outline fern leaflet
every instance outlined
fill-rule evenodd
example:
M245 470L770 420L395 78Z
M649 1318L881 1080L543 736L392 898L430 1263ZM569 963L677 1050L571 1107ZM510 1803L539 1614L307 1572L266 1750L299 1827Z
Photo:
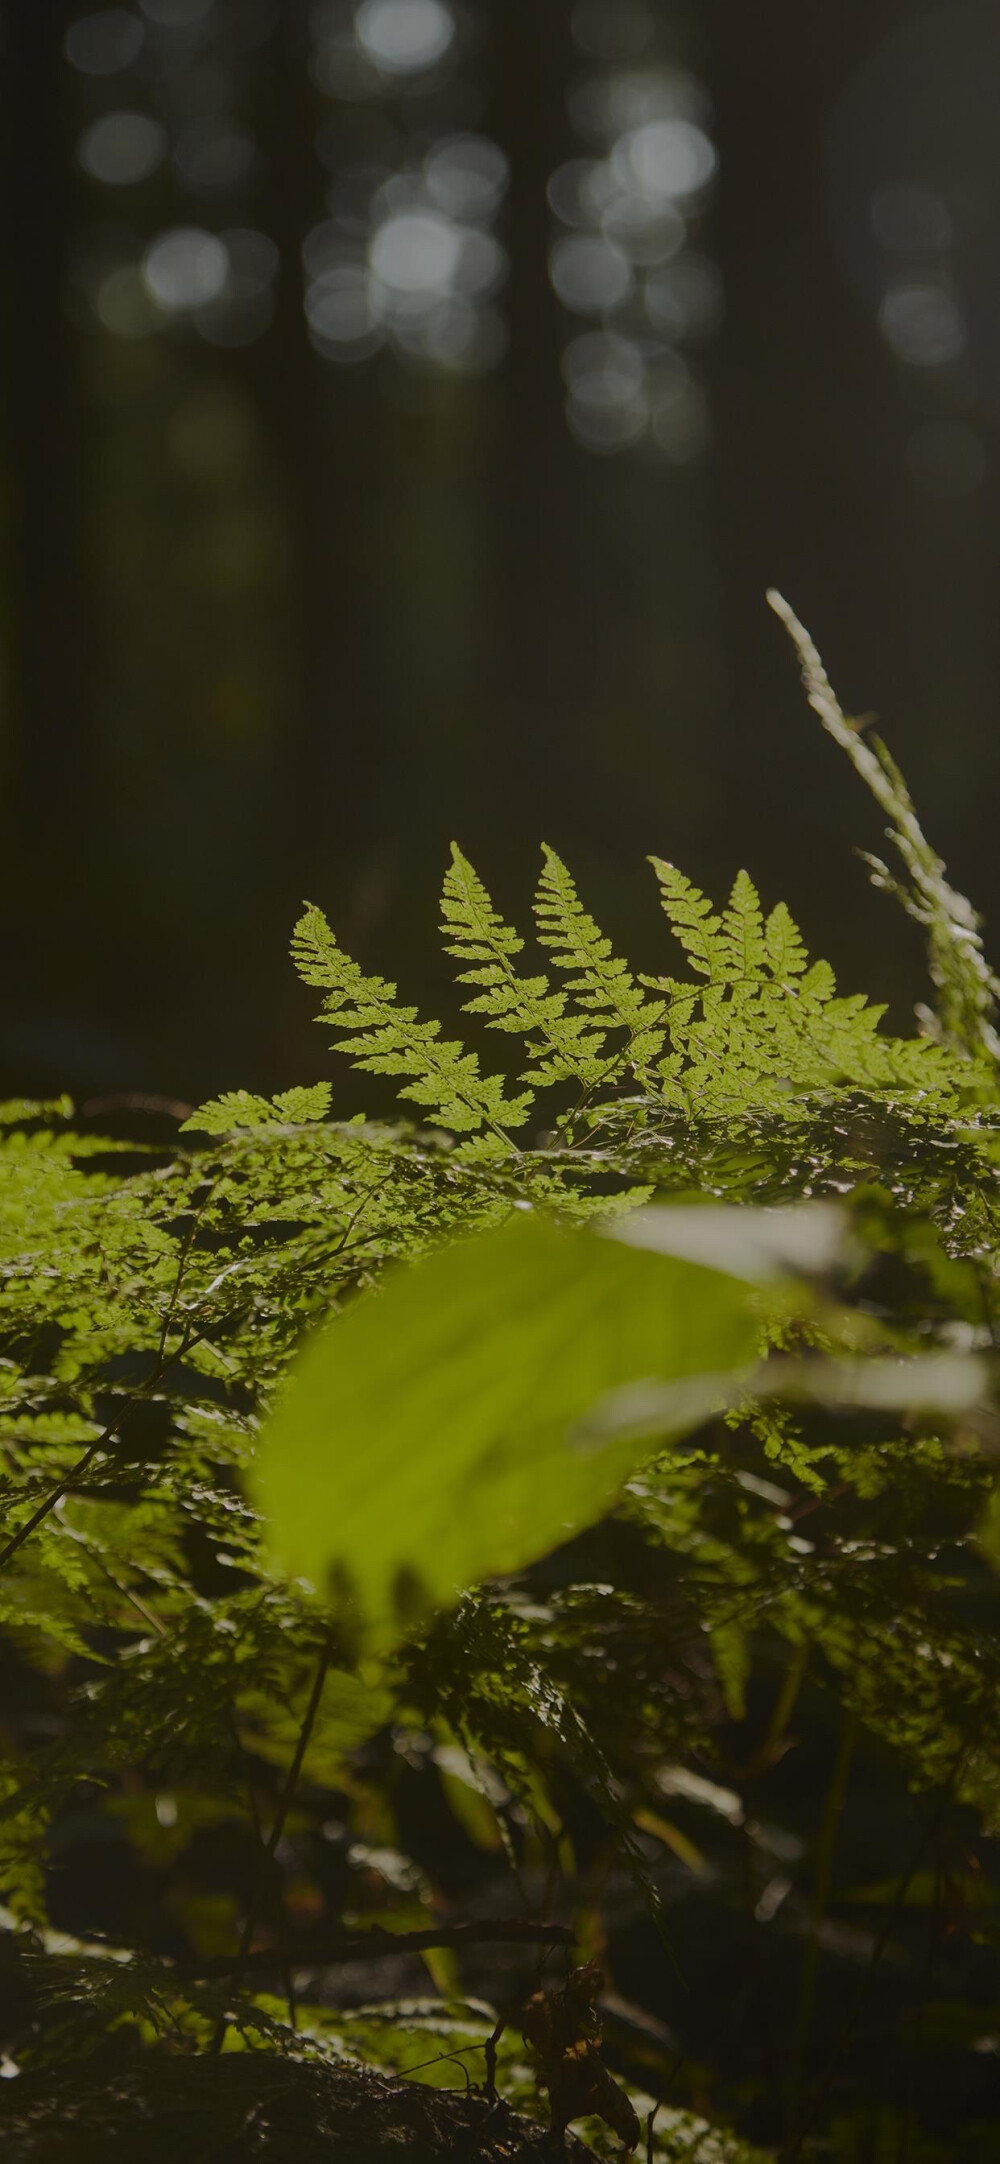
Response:
M486 1016L488 1026L525 1038L531 1064L522 1079L547 1083L570 1080L585 1088L601 1076L603 1039L583 1016L568 1014L566 993L551 991L545 976L519 977L513 966L514 957L523 950L523 941L500 917L478 875L453 842L450 865L446 874L441 903L447 952L466 965L459 973L461 983L481 987L476 996L464 1002L466 1011Z
M615 1066L629 1065L641 1075L662 1049L664 1002L647 1000L626 964L615 956L611 944L582 905L569 871L552 848L544 844L542 869L535 898L535 912L540 942L551 950L555 966L574 973L566 987L604 1033L624 1029L628 1041L615 1058Z
M779 905L765 921L756 889L745 872L739 873L722 916L676 867L653 857L665 913L694 970L708 982L701 986L669 979L657 980L669 999L668 1016L672 1058L660 1066L668 1102L685 1103L712 1117L751 1108L781 1111L801 1092L843 1086L881 1091L920 1090L931 1095L954 1087L955 1065L941 1047L924 1040L896 1040L876 1034L884 1011L858 995L836 998L833 972L825 961L810 965L801 936L785 905Z
M481 1075L477 1054L465 1051L459 1043L442 1039L439 1022L418 1020L417 1009L396 1005L396 988L377 976L368 977L340 947L322 911L309 904L293 933L292 956L301 978L326 992L320 1019L331 1019L347 1034L335 1040L334 1049L347 1052L357 1067L369 1072L405 1078L407 1086L400 1093L430 1111L442 1125L464 1134L486 1127L495 1132L522 1125L532 1104L531 1094L508 1098L501 1077Z

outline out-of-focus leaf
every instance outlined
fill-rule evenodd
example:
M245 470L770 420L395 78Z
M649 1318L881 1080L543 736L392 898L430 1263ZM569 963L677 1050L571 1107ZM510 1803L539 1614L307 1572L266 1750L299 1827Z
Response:
M254 1477L279 1558L292 1573L351 1588L363 1615L383 1638L481 1578L518 1569L600 1516L645 1450L633 1435L596 1446L578 1427L593 1403L634 1378L662 1382L743 1368L752 1351L757 1327L741 1280L678 1258L632 1250L587 1234L569 1234L525 1214L496 1231L438 1252L392 1280L380 1298L359 1302L307 1349L264 1437Z
M749 1399L894 1413L919 1411L951 1417L974 1413L987 1422L990 1373L986 1360L975 1354L938 1353L908 1357L772 1359L737 1375L700 1375L665 1383L641 1380L611 1391L589 1409L578 1431L582 1445L597 1448L605 1442L693 1428L717 1404L737 1405Z
M746 1688L750 1672L750 1658L745 1631L734 1622L717 1625L710 1633L710 1641L714 1663L728 1713L733 1720L743 1720L746 1712Z
M847 1215L838 1205L824 1202L808 1202L784 1208L757 1208L721 1205L704 1206L650 1205L636 1210L610 1228L611 1236L623 1243L699 1263L755 1282L787 1273L822 1276L849 1257L852 1246Z
M640 1806L634 1814L634 1823L639 1829L648 1833L671 1850L675 1856L697 1875L704 1876L709 1869L703 1853L692 1839L671 1821L645 1806Z

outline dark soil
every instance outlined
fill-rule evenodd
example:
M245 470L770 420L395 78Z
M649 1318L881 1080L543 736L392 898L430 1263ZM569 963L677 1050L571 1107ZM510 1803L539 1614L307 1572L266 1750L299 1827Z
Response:
M570 2135L564 2149L548 2131L499 2101L491 2107L482 2091L458 2094L381 2076L359 2065L309 2065L250 2051L213 2058L143 2054L129 2066L108 2067L97 2082L91 2060L82 2079L78 2068L67 2068L55 2082L51 2074L24 2074L14 2083L0 2085L0 2146L5 2164L180 2164L240 2164L263 2158L270 2164L449 2164L553 2164L560 2157L582 2164L589 2153Z

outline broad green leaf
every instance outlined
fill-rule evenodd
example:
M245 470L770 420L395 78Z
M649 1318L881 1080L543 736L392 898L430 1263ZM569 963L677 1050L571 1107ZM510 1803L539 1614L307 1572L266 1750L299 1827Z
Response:
M597 1442L581 1424L597 1400L630 1381L718 1376L748 1361L757 1336L746 1285L735 1278L677 1257L639 1251L590 1234L567 1233L526 1214L492 1232L439 1251L390 1281L381 1296L359 1302L308 1347L265 1434L256 1469L257 1492L283 1566L321 1586L332 1580L353 1590L364 1616L383 1636L480 1579L520 1568L600 1516L650 1444L634 1434Z

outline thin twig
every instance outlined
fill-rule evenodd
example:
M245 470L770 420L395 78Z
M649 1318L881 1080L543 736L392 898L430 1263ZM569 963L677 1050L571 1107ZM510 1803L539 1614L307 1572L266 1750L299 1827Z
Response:
M86 1117L96 1117L106 1113L134 1110L184 1121L193 1115L195 1107L185 1101L173 1097L143 1092L127 1092L91 1098L80 1105L80 1113Z
M294 1800L305 1756L314 1726L327 1673L333 1654L335 1638L335 1625L331 1623L324 1637L308 1702L295 1750L266 1847L267 1854L273 1858Z
M275 1969L287 1958L295 1968L321 1968L347 1959L374 1958L401 1953L417 1953L436 1948L462 1949L487 1943L573 1947L574 1933L567 1925L510 1920L480 1921L399 1932L375 1926L314 1943L299 1949L256 1949L245 1954L177 1964L176 1974L192 1980L253 1971Z
M72 1528L65 1527L68 1536L83 1549L89 1560L119 1595L130 1604L149 1626L162 1636L167 1635L167 1626L146 1604L133 1589L121 1583L94 1547L80 1534Z
M117 1418L86 1450L71 1469L48 1495L25 1523L8 1541L0 1552L0 1570L4 1567L55 1507L70 1486L75 1485L93 1461L116 1437L127 1410L132 1409L129 1405L123 1407Z
M248 1810L257 1853L269 1875L270 1858L267 1853L266 1838L259 1810L248 1756L239 1733L234 1706L229 1707L229 1724L237 1761L243 1768ZM274 1913L279 1942L282 1980L288 2005L289 2025L294 2031L297 2027L297 2007L293 1976L287 1953L288 1928L284 1904L279 1890L275 1889Z

